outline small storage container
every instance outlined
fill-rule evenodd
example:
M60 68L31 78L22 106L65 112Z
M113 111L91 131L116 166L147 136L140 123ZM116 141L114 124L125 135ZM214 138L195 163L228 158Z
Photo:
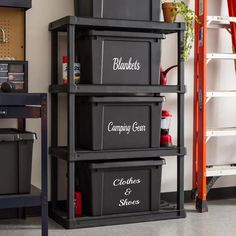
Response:
M126 32L104 31L97 31L91 30L84 33L78 37L76 54L80 60L81 68L81 78L80 83L85 84L124 85L160 85L160 67L161 45L161 39L165 38L162 34L148 33Z
M78 97L76 103L76 141L78 147L94 150L124 149L155 148L160 146L160 130L161 112L163 97L89 97L91 98Z
M129 161L117 162L118 161L99 163L81 163L77 164L76 173L76 180L78 180L77 189L82 192L83 214L87 215L98 216L111 214L128 213L151 211L158 211L160 207L160 195L161 181L162 165L166 162L162 159L158 159L156 160Z
M76 16L102 18L119 19L134 20L155 21L159 21L160 17L160 0L75 0L75 12Z
M0 71L0 77L3 78L7 78L8 76L8 72L6 72Z
M0 64L0 72L8 72L8 64Z
M10 81L17 82L22 82L23 84L24 80L24 73L10 73L8 74L8 78Z
M0 84L1 84L8 81L8 77L0 77Z
M4 60L0 60L0 87L3 82L5 82L9 81L15 85L15 91L13 92L28 92L28 62L26 61L9 60L5 61Z
M33 143L36 138L36 133L25 132L14 129L0 129L0 151L1 155L0 162L0 194L14 194L29 193L31 186L31 177L32 155Z

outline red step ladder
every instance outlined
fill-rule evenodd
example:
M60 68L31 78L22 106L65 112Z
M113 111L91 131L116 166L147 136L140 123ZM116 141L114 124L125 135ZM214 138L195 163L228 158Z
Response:
M207 128L206 116L207 108L207 103L211 98L218 97L236 97L236 91L207 91L207 65L212 60L236 60L236 0L228 0L229 16L207 16L208 8L208 0L195 0L195 13L199 19L200 23L195 23L195 52L194 75L194 116L193 139L193 177L192 198L196 200L196 209L200 212L204 212L208 211L207 198L207 194L216 181L220 176L231 175L236 175L236 167L231 165L215 166L207 166L207 157L206 153L207 147L207 141L212 137L219 136L236 136L236 128L221 128L209 130ZM208 28L224 28L231 32L234 51L233 53L207 53Z
M228 4L229 14L230 17L236 17L236 1L234 0L228 0ZM232 40L233 48L233 52L236 53L236 23L231 22L231 30ZM235 62L235 71L236 69L236 60Z

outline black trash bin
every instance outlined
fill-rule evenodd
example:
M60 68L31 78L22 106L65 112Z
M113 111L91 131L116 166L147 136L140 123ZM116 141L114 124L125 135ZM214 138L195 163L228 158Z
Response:
M160 68L161 46L161 40L165 36L161 34L151 33L126 32L112 31L100 31L90 30L78 36L76 53L81 65L81 72L80 83L85 84L117 85L160 85Z
M116 19L137 20L152 21L160 21L160 0L75 0L75 12L76 16L87 17L101 18Z
M83 214L87 215L98 216L113 214L126 213L153 211L158 211L160 208L160 197L161 181L162 165L166 163L164 159L157 159L155 160L148 160L126 161L119 162L117 161L110 162L78 163L76 169L76 179L78 182L76 187L82 194Z
M78 97L76 101L76 141L77 147L93 150L131 149L150 148L155 148L160 147L160 130L161 112L163 97L85 97Z
M30 132L20 131L16 129L0 129L0 151L1 155L0 162L0 194L16 194L29 193L31 186L32 153L33 147L33 143L36 138L36 134Z

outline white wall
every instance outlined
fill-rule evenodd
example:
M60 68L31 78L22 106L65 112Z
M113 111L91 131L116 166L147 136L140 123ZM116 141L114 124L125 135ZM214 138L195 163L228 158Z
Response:
M214 61L209 63L208 78L208 90L236 90L236 82L234 62L232 61ZM236 110L232 108L236 101L236 98L223 98L221 99L216 99L209 102L208 107L209 108L207 117L208 127L235 127L236 121ZM218 138L214 138L208 142L208 148L207 152L208 156L207 164L219 164L226 163L228 164L235 163L236 161L235 137L220 137ZM208 44L209 52L223 52L232 53L232 46L230 34L225 30L210 30L209 33L209 39ZM226 2L225 0L220 1L218 0L218 4L213 4L215 2L209 1L209 15L228 15L228 10ZM220 179L217 186L235 186L235 176L230 177L225 177Z
M48 31L48 23L64 16L73 14L73 0L33 0L33 8L27 12L27 58L29 61L29 92L47 92L50 81L50 52L51 48L50 41L50 34ZM190 191L192 178L192 129L193 107L193 52L189 60L186 64L185 71L187 90L185 105L185 142L188 152L185 164L185 189ZM211 63L209 69L209 85L213 88L236 88L235 75L233 69L233 63L225 62L223 64L215 63ZM211 109L208 117L209 119L214 117L213 121L209 122L213 126L223 125L223 121L227 118L227 125L234 125L236 118L236 111L232 111L232 106L235 102L231 100L218 100L210 102ZM234 145L234 139L224 138L222 143L222 139L215 139L210 141L208 148L210 154L210 160L219 162L223 159L228 161L232 156L236 156ZM168 157L166 165L163 170L163 178L162 191L172 191L176 190L176 158ZM176 51L176 35L171 35L163 42L162 59L162 63L164 68L168 67L176 63L175 57L172 53ZM230 36L225 32L220 34L219 41L215 36L210 39L210 46L219 51L230 51ZM34 150L33 181L36 185L40 185L40 177L39 158L40 152L38 142ZM168 95L166 104L164 106L172 113L174 118L176 118L176 102L175 104L176 95ZM226 13L227 8L221 4L221 0L217 0L218 4L212 1L213 14ZM234 178L222 178L217 186L225 186L234 185ZM39 124L35 121L29 123L28 129L37 131L39 134ZM176 72L175 70L168 75L170 83L176 83ZM176 123L173 118L171 133L176 141ZM190 0L190 5L193 9L194 0ZM229 116L228 112L233 112L233 116ZM217 35L216 31L213 35ZM221 103L224 101L224 105Z
M187 148L187 152L185 166L185 189L189 191L192 187L192 135L193 113L193 58L194 60L193 49L188 61L185 66L185 78L187 89L185 104L185 143ZM209 102L207 106L208 111L207 116L207 126L210 128L225 127L234 127L236 123L236 110L231 108L236 101L236 98L226 99L214 99ZM213 61L208 64L208 82L207 84L208 90L231 90L236 89L236 84L234 68L234 63L231 61ZM207 163L210 164L236 163L235 137L221 137L219 138L212 138L207 145ZM230 35L226 30L211 30L208 31L208 52L232 52L232 45ZM165 65L164 68L176 63L172 53L176 50L175 40L175 36L172 36L163 42L162 59L162 64ZM171 191L175 188L176 180L174 175L175 173L168 167L176 163L172 158L168 158L166 167L164 167L163 183L162 190L165 191ZM209 1L208 12L209 15L227 15L228 13L226 1L216 0L218 1ZM223 177L216 183L215 187L230 186L235 186L235 176L230 177ZM176 113L175 96L172 95L167 97L167 101L165 106L176 118ZM171 72L168 76L170 82L175 81L176 73ZM171 128L171 132L175 138L176 136L176 126L174 123ZM186 1L193 10L194 8L194 0Z
M49 23L55 20L63 17L67 15L74 15L74 7L73 0L70 1L66 0L39 0L32 0L33 6L27 13L27 21L26 28L27 26L26 39L26 56L29 63L29 92L48 92L48 87L50 83L51 75L51 35L48 29ZM39 187L41 182L40 177L40 142L38 141L34 147L33 167L32 182ZM32 130L40 134L40 128L39 121L30 121L28 126L28 130ZM49 145L50 143L50 95L48 95L49 106L48 107L48 133Z

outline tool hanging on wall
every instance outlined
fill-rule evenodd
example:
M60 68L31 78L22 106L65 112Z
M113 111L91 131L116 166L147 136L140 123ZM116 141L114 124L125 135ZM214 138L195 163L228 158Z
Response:
M235 49L236 43L236 32L235 28L236 18L236 9L235 0L228 0L229 16L207 16L208 0L195 0L195 12L200 22L199 24L195 24L195 57L194 90L194 118L193 141L193 183L192 198L196 200L196 209L200 212L204 212L208 211L207 199L207 195L210 190L219 177L229 175L236 175L236 170L235 163L228 165L215 165L207 166L207 142L213 137L236 136L236 128L226 128L226 127L214 129L207 129L207 103L211 98L222 97L236 97L236 91L207 91L207 65L212 60L236 60L236 53L207 53L207 31L209 28L230 30L232 37L232 43Z
M0 31L2 35L1 40L0 42L3 43L8 43L8 41L5 30L1 27L0 26Z

